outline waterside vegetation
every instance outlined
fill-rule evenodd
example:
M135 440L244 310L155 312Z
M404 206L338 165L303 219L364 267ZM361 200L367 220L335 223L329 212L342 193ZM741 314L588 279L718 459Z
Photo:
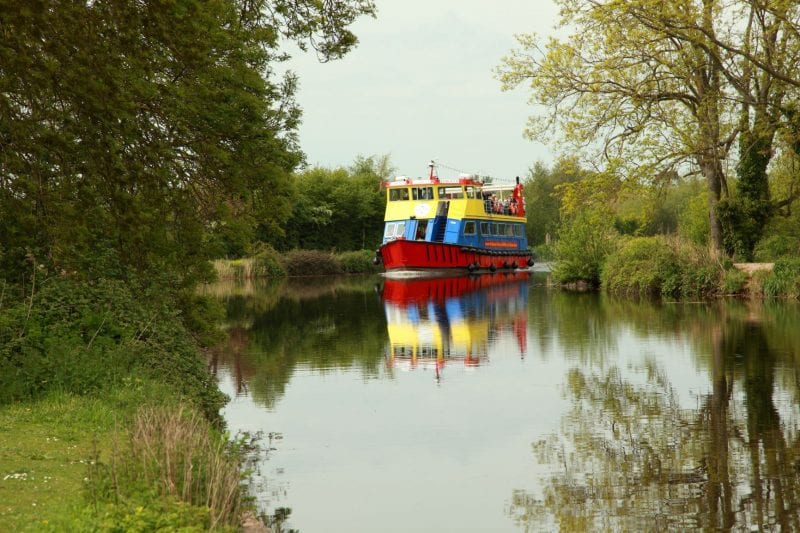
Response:
M556 279L633 293L655 293L673 296L733 290L741 276L730 272L730 262L769 262L800 256L800 226L796 206L800 193L800 121L800 78L796 67L800 53L800 6L793 2L740 0L724 3L712 1L651 2L647 0L582 2L558 0L562 36L543 40L532 34L517 36L519 47L505 58L497 71L504 88L528 87L531 103L545 111L530 118L527 136L555 145L563 157L550 170L540 164L532 169L527 203L544 207L531 221L530 242L538 246L546 236L558 241ZM763 295L794 295L789 266L776 266L775 281L764 279ZM677 235L684 243L672 239L629 241L660 234Z
M292 211L294 173L303 159L295 134L301 111L294 99L298 80L291 72L278 77L275 66L288 58L286 42L313 49L324 62L342 57L358 42L348 28L357 17L375 15L371 0L348 0L334 3L236 0L155 2L97 0L90 2L0 2L0 26L4 28L0 50L0 138L0 502L0 531L237 530L245 502L241 487L244 443L225 434L219 411L225 400L207 367L203 351L221 339L219 324L223 309L214 299L196 295L196 285L215 277L210 259L226 256L263 235L282 237Z

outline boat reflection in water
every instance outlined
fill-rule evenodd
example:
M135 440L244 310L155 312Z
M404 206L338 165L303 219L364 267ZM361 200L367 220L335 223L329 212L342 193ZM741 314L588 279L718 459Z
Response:
M456 363L469 368L488 363L490 349L497 345L511 346L516 354L524 358L526 351L527 304L529 280L529 272L453 277L389 279L384 280L382 295L387 322L389 341L385 356L387 367L408 370L419 368L434 369L438 381L445 365ZM504 342L508 338L514 339L509 343Z

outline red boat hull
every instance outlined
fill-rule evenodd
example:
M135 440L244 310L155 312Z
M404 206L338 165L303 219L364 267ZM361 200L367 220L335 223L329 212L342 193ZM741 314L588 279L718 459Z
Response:
M471 247L454 244L424 241L414 241L399 239L385 244L378 250L378 254L386 270L426 270L445 269L486 270L490 271L501 270L513 270L519 268L528 268L534 264L530 252L521 250L496 250Z

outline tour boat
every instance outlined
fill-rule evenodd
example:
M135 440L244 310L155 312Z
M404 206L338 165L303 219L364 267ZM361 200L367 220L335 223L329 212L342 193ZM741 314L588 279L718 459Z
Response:
M431 161L428 179L416 179L400 176L383 184L387 195L383 241L376 253L375 263L382 262L387 272L445 270L490 271L525 269L533 266L533 258L527 247L525 204L518 176L513 186L485 185L473 175L463 174L451 181L440 180L436 171L435 164Z

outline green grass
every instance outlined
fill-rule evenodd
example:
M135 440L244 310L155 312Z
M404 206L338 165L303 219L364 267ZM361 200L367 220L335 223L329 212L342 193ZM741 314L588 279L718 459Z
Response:
M98 456L109 457L116 432L118 439L139 405L171 397L165 388L154 384L133 380L124 387L99 397L52 393L39 400L0 406L0 531L33 531L69 529L65 522L76 510L85 506L84 481L88 474L88 463Z

